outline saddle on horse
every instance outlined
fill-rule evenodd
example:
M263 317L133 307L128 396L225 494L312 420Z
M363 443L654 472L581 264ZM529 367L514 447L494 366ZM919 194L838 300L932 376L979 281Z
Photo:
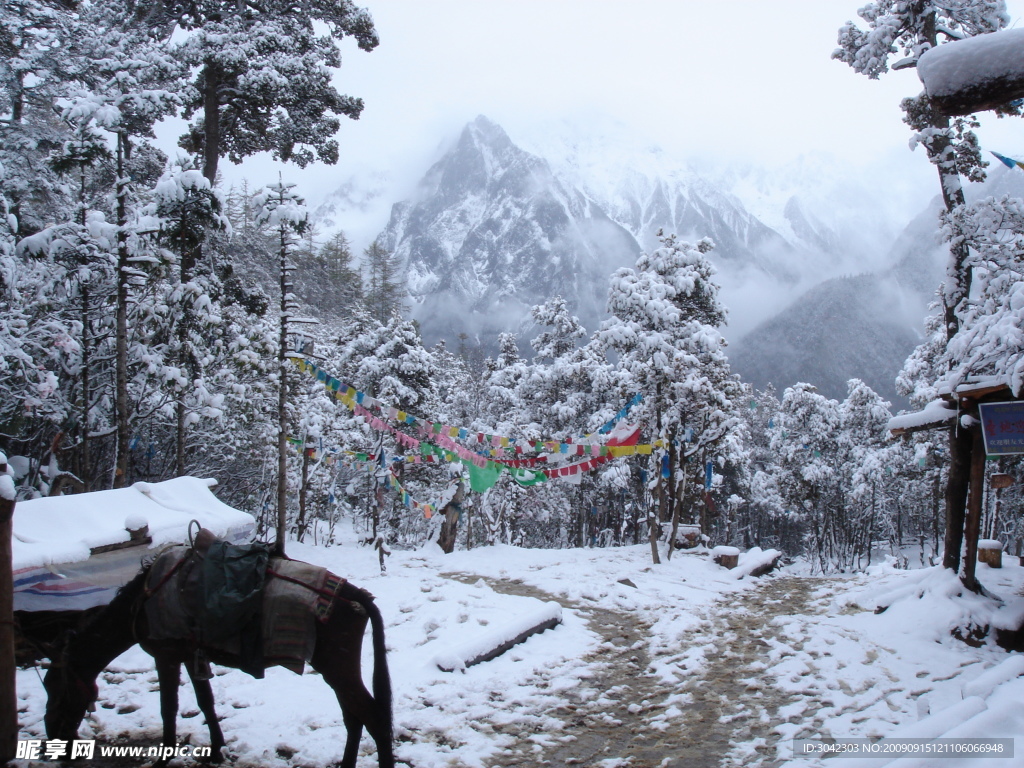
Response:
M328 618L337 590L345 580L322 568L284 558L270 558L268 546L261 544L234 545L201 528L189 547L175 546L161 553L153 563L146 584L145 610L151 640L185 640L195 645L196 653L190 672L202 676L208 667L202 648L224 651L238 656L240 669L261 679L267 666L279 664L300 673L311 657L315 642L315 621Z

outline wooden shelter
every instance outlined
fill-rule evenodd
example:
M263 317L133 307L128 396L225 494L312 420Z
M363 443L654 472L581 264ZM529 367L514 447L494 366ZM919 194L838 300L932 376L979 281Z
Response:
M119 588L138 572L142 558L164 545L185 542L192 519L232 542L252 541L255 531L255 518L223 503L211 491L216 481L190 477L181 477L158 483L137 483L127 488L18 501L14 514L12 539L15 613L79 611L108 603Z
M1024 28L1016 28L972 37L940 45L925 52L916 63L918 73L932 104L940 113L951 116L964 115L1005 106L1016 100L1024 98Z
M964 476L951 471L951 479L946 496L947 510L944 565L949 566L951 553L958 561L961 543L965 545L963 560L959 565L959 571L965 586L975 591L981 590L976 575L985 478L985 464L988 454L980 411L984 404L1021 402L1013 393L1008 383L998 377L974 377L956 387L955 391L946 392L919 412L897 416L891 419L888 426L893 437L926 430L945 429L970 436L964 458L970 469ZM961 475L966 482L966 489L962 488L958 479ZM960 502L966 495L966 512ZM1024 451L1004 451L1008 453Z

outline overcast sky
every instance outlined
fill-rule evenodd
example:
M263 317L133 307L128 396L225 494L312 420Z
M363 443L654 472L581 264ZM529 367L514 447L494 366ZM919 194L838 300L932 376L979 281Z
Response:
M895 168L909 184L934 185L934 175L920 150L912 155L907 148L909 130L901 124L900 99L922 90L914 69L890 73L875 82L830 59L839 26L855 17L862 0L734 0L730 3L688 0L417 0L357 0L372 13L382 44L369 54L349 42L343 45L343 65L336 79L341 91L365 99L365 112L359 121L342 120L340 164L332 168L284 169L314 205L349 175L374 171L394 177L418 178L434 158L443 141L479 113L491 117L513 134L540 121L598 110L636 126L672 153L705 158L752 159L771 166L810 152L830 152L837 158L831 172L842 174L883 163ZM980 132L983 147L1009 154L1024 152L1024 123L990 119ZM228 183L244 176L259 184L269 166L257 161L238 168L222 162ZM1024 0L1009 2L1014 25L1018 25Z

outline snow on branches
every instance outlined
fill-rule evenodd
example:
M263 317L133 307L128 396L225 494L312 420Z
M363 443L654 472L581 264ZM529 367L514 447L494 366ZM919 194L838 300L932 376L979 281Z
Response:
M998 375L1006 377L1015 395L1019 395L1024 387L1024 200L1004 196L1000 198L987 198L957 209L943 217L943 233L947 240L965 242L971 249L970 263L976 284L964 311L961 329L948 344L947 357L949 365L948 384L955 387L969 376Z

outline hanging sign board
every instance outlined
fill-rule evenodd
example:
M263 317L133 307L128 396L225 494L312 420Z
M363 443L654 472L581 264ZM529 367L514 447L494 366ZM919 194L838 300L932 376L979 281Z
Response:
M1020 454L1024 453L1024 401L1017 402L981 403L979 408L983 431L986 455L993 456Z
M989 478L990 487L997 489L1012 487L1014 483L1014 478L1011 474L1000 473L998 474L992 474Z

